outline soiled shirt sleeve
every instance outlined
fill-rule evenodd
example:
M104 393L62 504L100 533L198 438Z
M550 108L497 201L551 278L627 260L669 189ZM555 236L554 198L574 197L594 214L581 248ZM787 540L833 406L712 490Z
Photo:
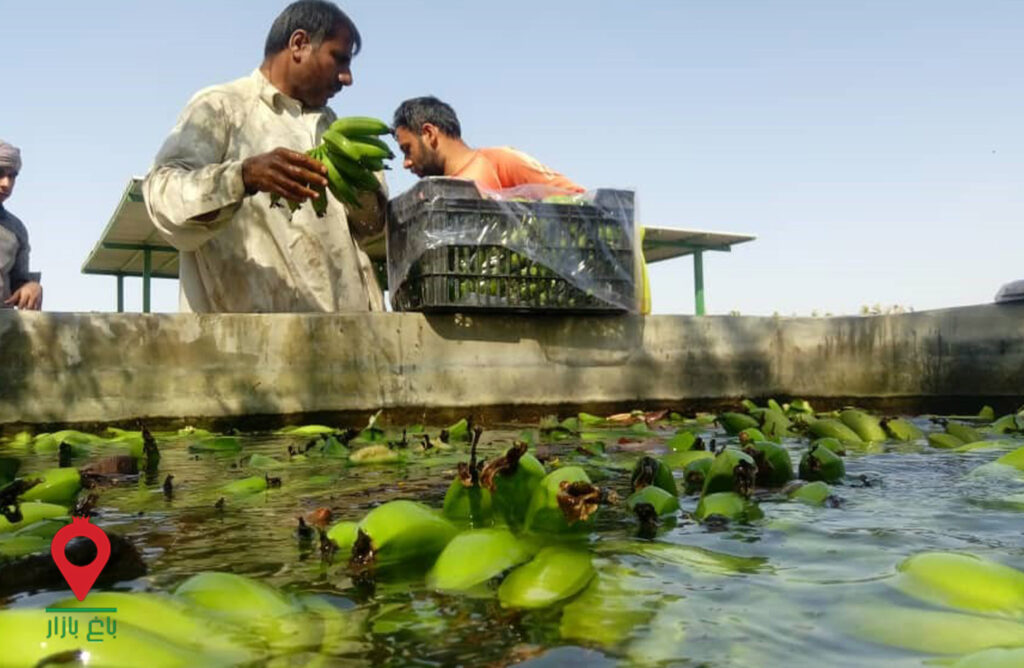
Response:
M234 215L245 196L241 160L224 160L231 137L230 97L213 92L200 92L186 107L172 132L163 144L143 185L143 192L148 211L157 228L170 244L182 251L194 251L212 237Z

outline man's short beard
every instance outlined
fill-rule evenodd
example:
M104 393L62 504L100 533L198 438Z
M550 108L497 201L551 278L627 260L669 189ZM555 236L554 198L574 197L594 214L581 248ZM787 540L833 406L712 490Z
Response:
M444 163L437 151L429 150L420 138L420 145L421 153L424 157L420 167L421 177L436 176L444 176Z

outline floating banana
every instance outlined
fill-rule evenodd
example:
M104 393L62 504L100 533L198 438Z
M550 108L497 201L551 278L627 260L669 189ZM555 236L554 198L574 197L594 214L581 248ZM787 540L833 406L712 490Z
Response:
M825 446L815 445L800 459L799 472L801 478L808 481L823 481L829 483L837 482L845 476L845 467L842 459Z
M856 433L859 438L866 443L886 441L887 435L878 420L873 416L860 410L852 409L847 409L840 412L840 421Z

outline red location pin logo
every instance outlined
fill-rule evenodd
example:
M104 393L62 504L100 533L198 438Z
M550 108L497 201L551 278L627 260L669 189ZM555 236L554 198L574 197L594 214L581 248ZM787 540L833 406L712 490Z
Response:
M108 537L102 529L90 523L88 518L74 516L71 523L58 531L51 542L51 554L57 566L79 601L83 601L108 561L111 549ZM65 548L68 542L77 537L84 537L89 539L96 545L97 555L93 562L84 566L76 566L70 563L65 554Z

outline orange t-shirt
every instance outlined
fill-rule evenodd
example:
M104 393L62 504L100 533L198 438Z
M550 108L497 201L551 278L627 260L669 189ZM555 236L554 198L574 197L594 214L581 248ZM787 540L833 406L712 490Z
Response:
M573 192L582 193L584 189L563 175L547 167L527 154L510 147L476 149L473 156L465 166L451 176L457 178L472 179L481 189L498 190L528 184L541 184Z

